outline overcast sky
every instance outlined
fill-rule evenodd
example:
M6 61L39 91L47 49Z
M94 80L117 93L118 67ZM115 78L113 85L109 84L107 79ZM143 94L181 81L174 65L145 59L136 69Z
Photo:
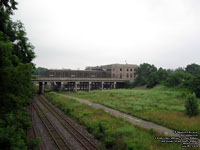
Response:
M87 66L92 66L116 63L125 63L125 59L128 64L140 64L146 62L159 67L169 68L184 67L188 64L195 63L200 64L200 0L16 0L19 2L17 11L15 11L14 20L20 20L24 23L29 40L35 47L35 52L37 56L33 62L38 66L50 68L60 68L83 69Z

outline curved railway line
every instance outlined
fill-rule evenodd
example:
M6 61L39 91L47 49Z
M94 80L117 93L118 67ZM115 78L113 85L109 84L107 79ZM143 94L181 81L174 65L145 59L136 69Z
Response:
M59 149L71 149L69 145L70 144L66 144L67 142L63 139L61 138L63 137L58 134L60 133L56 131L55 132L56 128L54 128L52 124L44 112L40 107L41 105L46 108L46 110L54 116L60 123L64 128L79 144L81 148L81 149L88 150L98 150L98 148L85 136L77 129L76 129L71 121L66 118L64 114L63 114L59 111L55 109L55 107L50 104L49 103L44 97L41 96L37 98L37 100L36 105L33 106L43 123L47 129L51 136L51 137Z

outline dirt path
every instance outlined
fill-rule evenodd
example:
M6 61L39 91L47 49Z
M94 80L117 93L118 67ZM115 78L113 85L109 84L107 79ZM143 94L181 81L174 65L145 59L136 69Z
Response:
M165 135L178 136L180 135L174 133L174 130L169 129L165 127L161 126L151 122L145 121L143 120L132 116L121 112L107 107L102 105L93 103L87 100L74 97L61 94L62 95L66 97L74 99L82 103L83 103L93 106L97 108L100 108L104 110L114 116L118 117L122 117L130 122L134 125L135 125L148 129L154 129L156 131Z

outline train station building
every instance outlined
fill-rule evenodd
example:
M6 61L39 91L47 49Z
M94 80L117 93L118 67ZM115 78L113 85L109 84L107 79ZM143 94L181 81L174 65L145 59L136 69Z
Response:
M51 69L47 70L46 75L46 77L42 77L32 80L39 83L39 89L40 93L44 93L44 86L48 85L52 88L59 90L73 91L82 90L86 91L102 89L108 89L123 88L125 84L127 81L132 82L134 82L136 68L138 68L138 66L133 64L112 64L108 65L104 65L100 66L88 67L87 66L85 70L81 70L59 69Z
M106 65L91 67L86 67L86 69L84 70L75 70L65 69L59 70L55 69L51 69L47 71L47 76L50 77L57 77L76 78L110 78L123 79L128 81L133 82L135 78L135 71L138 66L134 64L109 64L111 65Z

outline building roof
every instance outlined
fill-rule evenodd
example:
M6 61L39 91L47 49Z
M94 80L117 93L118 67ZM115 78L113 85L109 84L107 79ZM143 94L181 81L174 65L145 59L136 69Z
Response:
M78 70L64 69L48 69L48 71L71 71L74 72L72 71L80 72L84 72L82 71L86 72L90 72L95 71L101 72L103 70Z
M138 67L138 65L134 64L116 64L118 63L115 64L103 65L100 67Z

